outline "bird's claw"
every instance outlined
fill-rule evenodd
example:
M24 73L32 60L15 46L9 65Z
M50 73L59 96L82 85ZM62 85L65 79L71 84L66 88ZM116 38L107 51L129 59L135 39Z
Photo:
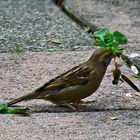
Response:
M75 112L76 110L76 108L72 105L68 103L64 103L66 104L61 104L61 106L64 106L70 109Z

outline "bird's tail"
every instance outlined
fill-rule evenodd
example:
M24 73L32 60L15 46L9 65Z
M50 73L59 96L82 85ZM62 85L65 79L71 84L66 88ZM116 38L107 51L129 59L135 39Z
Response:
M22 101L27 101L28 100L35 99L36 95L35 92L31 92L33 93L30 93L26 95L20 97L12 100L13 101L9 101L7 104L8 106L12 106L12 105Z

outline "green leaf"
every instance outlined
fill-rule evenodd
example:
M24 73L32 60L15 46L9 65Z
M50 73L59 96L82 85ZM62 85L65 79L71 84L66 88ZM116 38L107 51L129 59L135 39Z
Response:
M21 53L23 50L22 44L16 43L15 45L15 49L14 47L16 53Z
M122 45L127 43L127 38L124 36L126 35L124 35L120 32L119 31L115 31L113 34L114 40L118 45L121 44L119 45L123 44Z
M27 109L23 109L19 108L21 109L17 108L12 108L14 109L10 108L9 108L7 112L7 114L25 114L27 111Z
M136 78L140 78L140 71L138 74L137 74L132 75Z
M14 108L8 107L7 102L4 102L0 104L0 113L3 114L26 114L27 113L27 109L18 108Z
M112 32L114 33L109 32L109 29L107 28L101 28L99 31L95 32L94 32L93 36L95 40L95 44L96 46L100 46L104 48L106 48L112 50L112 52L116 53L120 53L124 48L118 46L126 43L127 43L127 38L124 36L126 35L124 35L118 31Z
M8 109L6 108L8 107L6 102L2 103L0 105L0 111L4 109Z
M104 41L104 37L109 31L109 29L107 28L101 28L99 31L95 32L94 33L94 37L99 39L103 41Z

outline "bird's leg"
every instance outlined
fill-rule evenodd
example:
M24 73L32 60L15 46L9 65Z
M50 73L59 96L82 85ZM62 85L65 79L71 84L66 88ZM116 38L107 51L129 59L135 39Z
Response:
M68 103L63 103L65 104L59 104L59 106L63 106L68 108L72 110L72 111L76 111L76 108L72 105Z
M73 111L76 111L76 108L70 104L67 103L65 104L64 105L69 108Z

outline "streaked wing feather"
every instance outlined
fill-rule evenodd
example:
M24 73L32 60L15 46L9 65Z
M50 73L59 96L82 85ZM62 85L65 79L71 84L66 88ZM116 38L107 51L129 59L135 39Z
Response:
M70 86L85 84L89 81L89 77L88 77L91 70L92 72L93 68L93 67L85 65L86 64L82 64L82 65L77 66L71 69L57 77L56 77L48 82L42 87L39 89L41 90L45 89L46 91L46 89L51 90L60 89Z

